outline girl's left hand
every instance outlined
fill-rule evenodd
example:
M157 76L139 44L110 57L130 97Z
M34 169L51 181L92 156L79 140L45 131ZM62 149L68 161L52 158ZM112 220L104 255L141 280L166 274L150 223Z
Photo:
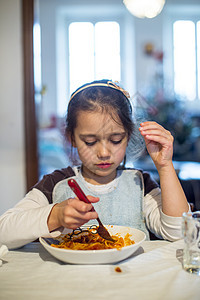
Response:
M144 138L146 144L147 150L153 161L157 169L166 166L170 163L172 162L173 150L173 143L174 139L170 132L162 127L162 126L152 121L148 121L140 124L141 127L139 129L141 134Z

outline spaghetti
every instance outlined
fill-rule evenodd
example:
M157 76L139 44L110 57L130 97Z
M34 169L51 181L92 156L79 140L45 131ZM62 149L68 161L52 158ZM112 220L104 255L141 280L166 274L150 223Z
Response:
M51 244L51 246L58 248L68 249L73 250L98 250L111 249L115 248L119 250L124 247L127 246L131 245L135 243L134 241L130 239L131 235L127 233L124 238L120 236L116 235L113 235L114 242L109 241L104 239L98 235L97 230L93 227L92 227L85 229L81 229L81 228L72 232L71 234L67 234L62 237L62 239L58 245L54 244Z

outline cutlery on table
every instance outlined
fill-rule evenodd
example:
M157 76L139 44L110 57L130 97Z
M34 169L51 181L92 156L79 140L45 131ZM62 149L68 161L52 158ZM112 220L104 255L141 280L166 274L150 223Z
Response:
M78 184L74 179L70 179L69 178L68 183L69 186L79 199L80 200L85 202L91 204L91 203L82 190ZM103 225L100 219L98 217L97 220L99 224L99 226L97 230L98 234L103 238L110 241L114 242L114 240L110 235L106 228ZM93 206L91 211L95 211L94 207Z

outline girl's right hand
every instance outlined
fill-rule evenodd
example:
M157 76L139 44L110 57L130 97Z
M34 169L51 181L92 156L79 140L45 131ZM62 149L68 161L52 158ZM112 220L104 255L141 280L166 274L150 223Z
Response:
M50 232L60 227L65 227L71 229L75 229L81 226L87 222L92 219L97 219L98 215L96 211L91 211L92 207L92 204L88 204L82 201L81 201L77 198L70 198L60 203L54 205L51 211L47 222L48 226ZM99 201L99 198L91 196L87 196L91 203L95 203Z

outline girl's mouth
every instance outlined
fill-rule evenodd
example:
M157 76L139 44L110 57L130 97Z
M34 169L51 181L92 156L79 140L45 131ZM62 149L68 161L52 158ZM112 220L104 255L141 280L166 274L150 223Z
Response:
M112 164L110 163L100 163L102 164L97 164L97 167L103 169L109 168Z

